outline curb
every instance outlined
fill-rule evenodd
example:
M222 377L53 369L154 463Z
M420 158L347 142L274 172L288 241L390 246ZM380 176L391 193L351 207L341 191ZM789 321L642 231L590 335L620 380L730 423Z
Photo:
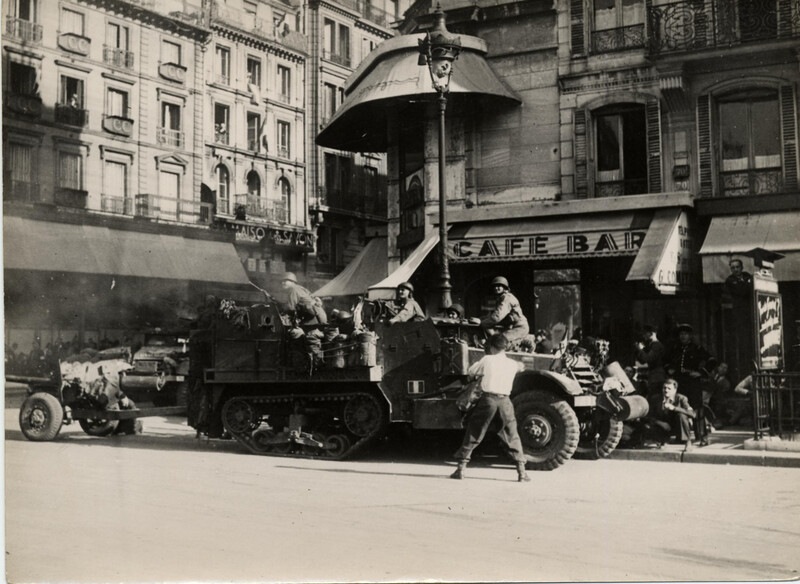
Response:
M729 450L721 451L702 451L694 450L688 453L679 451L643 450L632 450L620 449L613 452L608 459L619 460L693 463L728 465L741 465L767 467L800 468L800 455L793 453L782 453L771 451L733 451Z

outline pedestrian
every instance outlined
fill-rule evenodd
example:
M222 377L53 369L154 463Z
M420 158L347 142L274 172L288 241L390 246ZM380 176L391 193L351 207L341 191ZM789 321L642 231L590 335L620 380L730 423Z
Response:
M496 303L494 311L480 322L487 336L497 333L503 333L511 346L526 338L529 333L529 327L528 322L522 311L519 301L510 291L508 282L505 277L499 276L493 279L491 284L496 298Z
M321 302L314 298L307 289L299 285L295 273L287 272L282 279L282 286L287 294L287 304L289 310L299 324L319 324L323 325L327 324L327 316L321 304Z
M390 325L396 323L412 321L420 321L425 320L425 315L421 308L414 298L414 286L409 282L403 282L397 287L395 305L397 312L388 322Z
M673 433L685 446L685 451L690 451L692 447L691 432L691 419L696 415L686 396L677 392L679 385L676 380L669 378L663 382L661 395L652 394L648 400L650 405L648 417L642 422L644 439L654 440L659 446L669 441Z
M705 349L693 341L693 326L683 323L678 326L679 343L671 348L666 359L666 372L677 381L695 412L695 436L701 447L709 444L705 419L703 400L703 372L710 356Z
M469 368L468 375L471 380L480 379L480 388L483 393L468 417L466 430L462 445L455 454L458 464L456 471L450 477L454 479L462 479L464 470L468 463L475 448L482 442L489 427L495 417L499 417L502 425L497 433L516 463L519 483L531 481L525 470L526 461L518 431L512 403L509 396L517 373L523 369L523 364L507 357L505 351L509 343L503 334L496 333L489 338L486 347L487 354Z
M644 325L643 330L642 341L636 343L636 352L635 357L638 362L646 366L647 385L648 395L656 394L660 393L665 379L664 360L666 350L663 344L658 340L656 328L650 325Z

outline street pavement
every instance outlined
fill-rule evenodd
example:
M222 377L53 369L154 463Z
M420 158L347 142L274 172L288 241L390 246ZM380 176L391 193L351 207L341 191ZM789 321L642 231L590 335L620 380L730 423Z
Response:
M672 464L638 460L570 461L557 471L533 473L533 483L517 484L512 466L488 452L470 466L463 482L446 478L454 467L444 461L453 444L425 434L412 441L399 435L378 445L358 460L341 462L252 456L232 441L197 439L181 418L146 418L144 435L93 439L71 425L52 443L31 443L21 435L13 399L5 409L6 575L10 582L315 581L672 581L797 579L800 566L798 469L744 465Z

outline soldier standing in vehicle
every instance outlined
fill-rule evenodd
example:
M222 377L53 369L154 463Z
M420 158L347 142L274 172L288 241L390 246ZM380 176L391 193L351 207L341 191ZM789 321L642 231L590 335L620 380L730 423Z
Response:
M481 325L488 336L495 333L503 333L511 345L526 338L529 333L528 321L522 312L518 299L510 292L508 282L505 277L499 276L493 279L491 283L496 297L496 306L493 312L481 321Z
M501 419L502 426L497 433L516 463L519 483L531 481L525 470L526 461L518 431L513 405L509 397L511 392L516 374L523 369L523 364L507 357L505 351L509 343L503 334L493 334L487 342L486 354L481 360L471 366L468 371L469 379L479 379L483 393L468 418L466 431L461 448L454 454L459 463L456 470L450 477L454 479L462 479L464 470L470 460L472 452L482 441L492 421L497 417Z
M418 303L413 299L414 287L410 282L402 282L397 289L397 294L396 307L399 309L396 315L389 320L389 324L412 321L421 321L425 319L425 315Z
M288 299L287 303L289 310L295 317L300 324L327 324L327 316L323 308L314 298L308 290L298 284L296 274L287 271L282 280L282 286L287 293ZM313 323L314 319L316 319L316 323Z

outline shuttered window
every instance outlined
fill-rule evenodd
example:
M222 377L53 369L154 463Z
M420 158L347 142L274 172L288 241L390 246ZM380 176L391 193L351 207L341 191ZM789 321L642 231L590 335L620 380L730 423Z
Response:
M37 177L34 173L36 168L36 150L34 146L27 144L9 142L4 150L4 198L34 202L39 201L39 190Z
M77 153L67 152L59 152L59 169L58 186L62 188L77 190L83 190L83 159L81 155Z
M655 98L649 98L646 103L645 109L647 126L647 164L648 192L653 193L657 193L662 191L662 177L661 128L660 101Z
M122 162L112 161L106 161L104 165L103 188L103 195L106 196L125 200L128 196L128 169L126 164Z
M798 121L795 109L796 99L794 87L789 85L783 85L780 90L780 103L782 123L782 142L784 169L784 184L788 190L797 189L798 185L798 149L797 145Z
M575 150L575 178L576 194L578 198L588 198L587 150L587 129L588 113L583 109L576 109L574 114Z
M585 24L583 0L571 0L570 5L570 32L573 57L577 56L581 56L585 54Z
M84 15L80 12L75 11L67 8L62 8L61 12L60 33L70 33L82 36L84 35Z
M108 88L107 93L107 100L106 107L107 115L111 116L128 117L128 92L113 88Z
M593 113L595 132L595 155L596 167L594 193L595 197L607 197L648 193L649 144L648 140L646 107L636 104L603 107ZM656 160L656 164L660 165L660 161Z

